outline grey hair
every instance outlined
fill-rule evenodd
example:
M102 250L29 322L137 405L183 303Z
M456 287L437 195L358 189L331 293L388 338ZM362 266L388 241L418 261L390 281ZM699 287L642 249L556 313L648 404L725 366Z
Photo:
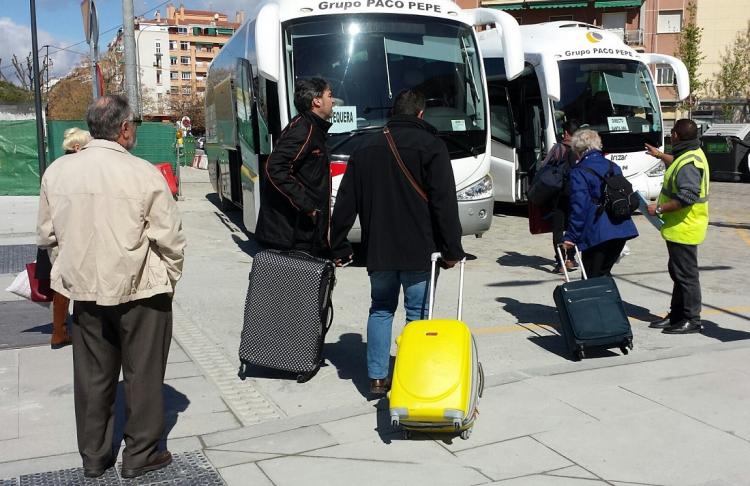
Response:
M112 141L116 141L120 132L121 125L132 116L132 112L129 106L127 98L119 95L108 95L100 98L93 102L87 109L86 117L91 136L95 139L103 139Z
M62 147L64 151L69 152L74 150L75 145L78 145L82 147L92 140L90 133L77 127L73 127L65 130L63 138Z
M587 151L592 149L601 150L602 148L602 142L600 136L596 131L589 129L578 129L572 136L570 143L571 146L576 153L580 155Z

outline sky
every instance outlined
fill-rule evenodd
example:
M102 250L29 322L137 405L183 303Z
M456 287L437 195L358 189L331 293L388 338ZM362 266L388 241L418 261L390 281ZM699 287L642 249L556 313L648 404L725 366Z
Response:
M49 51L53 66L50 74L51 78L65 75L89 53L89 45L85 42L80 7L80 0L35 0L37 21L38 43L40 50L40 64L47 49L41 46L50 45ZM0 71L10 82L17 82L11 59L14 53L20 59L25 59L31 50L31 39L30 0L0 0ZM182 3L187 9L214 10L228 14L231 19L237 10L243 9L247 11L254 0L132 0L136 16L142 15L152 19L157 8L165 17L167 4L171 3L177 7ZM95 0L98 13L100 34L99 45L100 52L104 51L122 24L122 0Z

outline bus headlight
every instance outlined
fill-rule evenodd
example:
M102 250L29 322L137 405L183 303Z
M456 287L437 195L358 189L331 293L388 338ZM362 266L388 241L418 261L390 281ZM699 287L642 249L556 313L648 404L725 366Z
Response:
M488 173L485 177L468 187L458 192L457 193L457 199L460 201L479 200L493 197L493 183L492 178Z
M646 175L649 177L661 177L664 175L665 171L665 165L663 161L659 161L658 163L648 170L646 171Z

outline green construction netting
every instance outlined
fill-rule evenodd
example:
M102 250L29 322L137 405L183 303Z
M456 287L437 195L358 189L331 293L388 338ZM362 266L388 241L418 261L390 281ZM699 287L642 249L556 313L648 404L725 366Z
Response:
M37 195L39 187L39 176L36 139L36 123L33 119L21 121L0 121L0 195ZM145 122L137 128L137 144L132 153L153 163L170 162L175 169L176 160L175 141L175 128L170 124L154 122ZM64 153L61 147L65 130L72 127L87 128L85 121L50 121L47 126L48 146L48 165Z
M0 195L31 195L38 194L39 184L39 171L37 153L36 120L23 120L21 121L0 121Z

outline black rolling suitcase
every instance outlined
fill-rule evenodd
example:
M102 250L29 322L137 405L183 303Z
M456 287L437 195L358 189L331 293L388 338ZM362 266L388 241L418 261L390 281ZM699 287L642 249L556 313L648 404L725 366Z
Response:
M331 295L335 280L335 265L331 261L311 256L303 252L268 250L256 253L249 277L249 284L245 306L244 321L239 351L240 365L239 375L243 380L247 374L247 366L252 365L295 373L299 382L307 381L316 374L322 363L322 351L324 338L333 318Z
M631 326L614 279L606 276L588 279L577 248L575 253L584 280L570 281L565 265L562 265L566 282L554 289L553 296L560 319L562 334L575 361L585 358L586 350L592 348L619 348L624 355L633 347ZM564 261L559 246L557 250L560 261Z

